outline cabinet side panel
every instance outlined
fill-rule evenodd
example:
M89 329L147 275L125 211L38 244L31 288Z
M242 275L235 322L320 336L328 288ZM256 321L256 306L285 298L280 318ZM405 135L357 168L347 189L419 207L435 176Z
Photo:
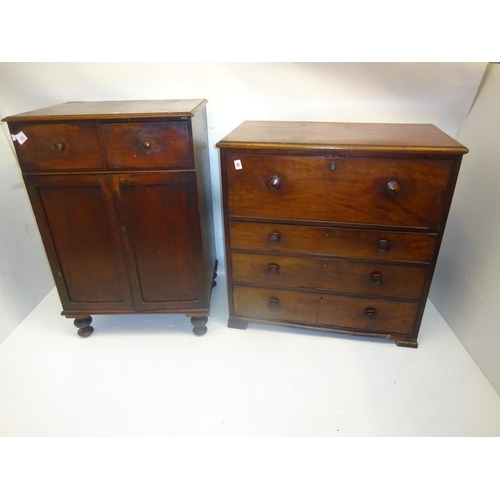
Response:
M203 259L205 264L206 274L203 285L205 293L210 295L213 274L216 258L214 229L211 180L208 146L207 117L206 108L204 108L191 119L193 138L193 147L196 167L197 189L200 215L203 252Z

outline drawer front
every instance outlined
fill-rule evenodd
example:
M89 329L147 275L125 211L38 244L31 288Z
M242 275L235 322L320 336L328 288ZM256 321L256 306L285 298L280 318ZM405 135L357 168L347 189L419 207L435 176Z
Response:
M395 261L429 263L432 258L436 235L432 234L373 231L363 231L347 229L279 224L230 222L230 247L235 249L258 250L268 252L275 252L298 253Z
M101 151L97 126L93 124L68 124L64 123L52 124L38 124L16 123L12 125L12 133L16 134L22 131L26 135L27 139L23 144L15 143L20 165L23 172L68 171L84 171L104 169L105 163Z
M110 169L122 169L191 168L191 161L188 125L186 121L175 122L111 123L102 124L102 128L108 162Z
M411 335L418 310L418 303L403 302L386 300L291 291L287 290L269 289L240 286L233 286L233 294L234 314L240 317L279 322L290 322L343 329L344 328L365 332L392 333Z
M450 178L453 162L437 160L336 158L313 156L308 157L279 155L241 155L230 153L227 158L228 214L237 216L370 224L425 228L437 228L440 222L446 189ZM240 160L242 168L235 169L235 160Z
M331 326L344 327L377 332L387 332L410 335L412 333L418 309L419 303L401 302L377 299L358 298L339 296L329 296L323 295L318 316L318 323Z
M234 314L241 317L275 321L287 321L301 323L315 324L316 322L320 296L312 293L305 293L240 286L233 286L233 298Z
M234 282L272 286L285 286L354 292L359 293L415 299L419 298L425 282L426 274L426 268L420 267L373 263L364 263L317 258L253 254L233 252L231 256L232 266L232 278Z

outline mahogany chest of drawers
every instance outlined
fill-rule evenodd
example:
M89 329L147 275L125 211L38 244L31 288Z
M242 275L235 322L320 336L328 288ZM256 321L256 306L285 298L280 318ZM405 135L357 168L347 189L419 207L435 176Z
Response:
M80 336L89 336L93 331L91 314L136 313L183 313L190 317L196 334L205 334L210 307L211 290L216 271L205 100L172 100L164 101L71 102L5 118L9 125L27 189L66 317L74 318Z
M229 303L229 327L245 329L249 322L271 323L343 333L393 339L399 346L418 347L417 337L462 157L469 150L432 125L292 122L250 122L245 122L218 143L220 154Z

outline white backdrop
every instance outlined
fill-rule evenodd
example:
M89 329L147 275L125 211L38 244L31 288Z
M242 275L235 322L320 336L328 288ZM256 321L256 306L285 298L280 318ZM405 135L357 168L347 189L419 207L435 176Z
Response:
M0 68L0 117L73 100L105 100L199 98L208 98L208 112L210 155L217 251L222 272L224 268L218 152L213 145L244 120L298 120L421 123L432 123L456 138L470 108L486 67L485 63L1 63ZM0 342L6 337L54 285L27 198L13 150L7 136L7 126L3 123L0 138Z

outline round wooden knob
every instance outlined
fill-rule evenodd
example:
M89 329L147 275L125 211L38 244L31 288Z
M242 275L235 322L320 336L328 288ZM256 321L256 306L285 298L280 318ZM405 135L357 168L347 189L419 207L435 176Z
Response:
M268 237L268 243L271 244L278 244L280 241L280 234L275 232L272 232Z
M383 278L381 274L377 272L375 272L371 274L370 279L370 283L373 285L371 286L377 287L381 286L383 283Z
M385 254L389 252L390 250L390 242L386 240L379 240L376 245L378 253L381 254Z
M388 183L386 187L386 191L389 196L394 197L400 192L400 187L399 183L395 181L392 181Z
M147 150L151 148L152 145L151 142L147 141L145 141L142 143L142 147Z
M267 272L268 276L273 277L277 276L279 273L279 266L275 264L270 264L268 267Z
M372 308L369 308L365 310L365 317L367 321L372 322L376 320L377 316L376 310Z
M275 191L279 189L281 185L281 181L277 176L273 176L272 178L268 180L267 185L268 189L272 191Z
M64 148L64 144L59 142L54 144L54 149L58 152L62 152Z
M268 302L268 309L273 312L277 311L279 307L279 303L277 299L273 299Z

